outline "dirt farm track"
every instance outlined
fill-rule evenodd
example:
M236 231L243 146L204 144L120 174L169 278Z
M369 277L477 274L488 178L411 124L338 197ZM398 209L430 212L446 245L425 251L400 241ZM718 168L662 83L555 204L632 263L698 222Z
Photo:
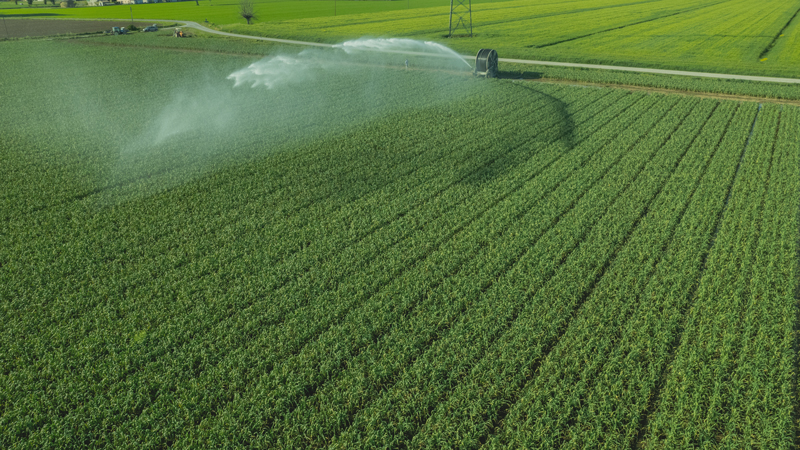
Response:
M131 21L121 20L64 20L13 18L15 19L4 18L5 26L0 23L0 39L7 38L18 38L47 36L69 34L73 34L94 33L109 30L114 26L129 26ZM136 27L144 27L152 24L152 22L135 22Z

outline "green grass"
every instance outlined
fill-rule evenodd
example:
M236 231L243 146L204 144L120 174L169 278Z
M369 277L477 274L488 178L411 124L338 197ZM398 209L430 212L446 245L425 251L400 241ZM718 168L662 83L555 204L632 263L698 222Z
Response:
M677 1L625 2L618 0L586 0L571 2L520 1L480 4L473 6L474 38L449 39L447 44L466 54L475 54L481 48L495 48L501 57L624 65L713 72L800 77L798 51L795 42L800 2L773 0L755 3L744 0L720 1ZM330 17L263 23L252 26L234 24L221 26L223 30L246 34L298 38L316 41L335 42L367 35L378 36L396 36L441 40L448 34L447 6L337 18ZM771 51L761 56L772 44ZM782 29L784 36L778 37Z
M214 24L246 23L238 14L239 2L230 0L202 0L197 4L193 1L185 1L173 3L147 4L76 8L45 8L41 5L35 5L34 9L0 3L0 11L8 17L23 16L35 18L48 18L129 19L132 11L135 19L189 20L199 22L207 20ZM255 10L258 16L254 23L281 21L322 17L345 16L355 14L371 14L429 7L440 4L432 0L336 0L292 0L286 1L254 0ZM475 3L491 3L505 0L476 0Z
M473 7L474 37L447 39L450 46L464 54L475 54L481 48L495 48L501 57L623 65L714 72L800 78L800 50L797 43L800 1L770 0L755 2L744 0L719 1L659 0L648 1L598 0L559 1L547 0L510 0L506 1L475 1ZM403 37L440 41L447 38L449 5L426 0L394 1L318 1L256 2L259 20L249 26L237 15L238 3L230 0L204 1L198 6L191 2L138 5L132 7L134 19L162 19L208 21L217 28L236 33L334 43L364 36ZM123 5L103 8L41 9L30 10L15 8L3 10L9 16L79 18L131 18L131 8Z
M5 64L0 65L0 221L0 444L3 448L140 447L469 448L662 448L667 447L794 448L797 356L795 346L798 233L800 110L794 107L471 77L468 72L434 70L413 58L410 71L397 61L322 56L273 87L234 86L226 77L268 55L297 56L298 48L203 37L180 40L150 34L126 36L0 42ZM282 67L275 59L260 71Z

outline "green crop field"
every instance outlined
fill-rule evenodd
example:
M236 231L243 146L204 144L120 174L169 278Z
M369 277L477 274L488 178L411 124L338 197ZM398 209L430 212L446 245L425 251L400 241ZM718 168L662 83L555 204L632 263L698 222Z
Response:
M112 19L130 19L132 12L136 19L190 20L200 22L207 20L215 24L224 24L246 22L237 14L239 1L231 0L205 0L168 3L125 5L113 5L102 7L83 7L66 9L38 3L39 0L30 7L21 0L19 5L4 2L0 3L0 14L11 17ZM258 17L254 22L281 21L322 17L343 17L356 14L370 14L441 6L442 2L434 0L288 0L281 1L269 0L253 0ZM475 0L474 4L500 2L506 0Z
M461 52L474 55L480 48L495 48L501 57L638 66L674 69L800 78L800 0L655 0L641 1L615 0L534 0L476 1L473 5L474 38L450 38L447 44ZM428 0L390 1L302 1L256 2L259 21L249 26L237 14L238 2L227 0L203 0L198 7L194 2L66 9L18 8L2 10L9 17L20 14L31 17L131 18L131 7L135 19L208 20L218 29L237 33L335 43L367 35L375 37L406 37L443 41L448 33L449 3Z
M0 42L0 376L0 448L611 448L794 448L798 437L797 348L800 224L800 112L796 106L474 77L460 60L409 55L409 68L394 55L294 48L214 38L172 39L154 33L126 36ZM738 90L739 83L704 81L708 91Z
M800 77L800 49L797 45L800 1L770 0L755 2L747 0L663 0L636 2L615 0L551 1L514 0L505 2L478 4L473 5L474 38L451 38L447 44L466 54L475 54L481 48L495 48L501 57L639 66L713 72ZM340 17L327 17L259 23L251 26L233 23L219 28L231 32L334 42L366 35L407 37L441 40L447 35L449 6Z

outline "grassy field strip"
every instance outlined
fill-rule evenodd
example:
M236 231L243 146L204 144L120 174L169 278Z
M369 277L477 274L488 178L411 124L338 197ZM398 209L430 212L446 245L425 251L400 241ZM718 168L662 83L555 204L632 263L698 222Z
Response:
M207 311L204 312L207 314ZM201 313L203 312L205 311L201 311Z
M317 197L304 202L302 198L303 191L297 189L296 184L310 176L303 170L309 170L308 164L296 164L293 171L286 171L286 166L281 163L285 161L277 161L276 164L284 168L284 172L288 173L287 184L293 180L292 191L282 193L277 197L268 195L264 197L254 195L250 198L241 198L238 193L244 191L244 187L249 188L248 192L252 192L257 186L248 185L247 180L230 181L232 177L210 177L201 181L196 187L196 191L209 191L218 199L210 205L219 205L218 210L198 212L198 215L205 215L211 218L202 224L202 228L193 232L208 235L208 230L224 230L242 216L248 216L251 209L261 209L266 204L271 205L275 215L265 219L257 226L264 227L272 224L272 219L286 220L287 216L291 216L294 211L281 205L286 203L285 199L290 198L299 203L313 205L315 200L321 200ZM179 268L186 263L186 259L170 255L179 249L174 248L174 239L186 234L186 219L177 214L177 209L180 204L167 196L161 206L149 211L141 211L133 216L141 219L137 222L131 223L129 227L130 232L123 232L127 239L120 247L140 247L146 243L149 252L126 259L126 263L130 264L135 267L138 260L148 260L153 258L152 254L161 255L165 258L180 260L169 269ZM413 150L417 158L416 165L413 161L400 171L401 174L418 171L432 162L425 153L431 153L436 157L440 158L448 152L426 152L427 144L418 141ZM253 181L258 177L258 183L265 185L258 190L264 189L268 194L271 189L269 172L278 172L281 169L272 169L271 165L262 165L268 172L265 178L262 173L255 172L250 174L246 177ZM323 217L337 210L324 209L311 211L317 215L301 216L300 220L292 224L296 226L301 223L316 223ZM88 247L96 247L92 241L106 239L105 235L91 239L91 236L71 235L69 239L76 242L81 242L90 239ZM322 200L328 200L340 209L354 199L349 198L336 202L329 198L333 189L329 188ZM36 306L28 304L24 298L16 300L14 308L22 311ZM392 143L403 143L402 136L389 135L391 142L378 140L375 145L388 145ZM159 221L161 225L155 235L147 225L155 220ZM384 186L386 180L380 180L374 185L390 190L391 195L397 195L396 189L392 190L390 186ZM194 254L202 254L204 250L195 244L191 246ZM56 282L62 285L69 274L62 273ZM166 242L164 246L151 244L153 240ZM57 224L61 217L52 217L53 227ZM355 171L344 169L340 170L350 176ZM83 279L83 270L75 273L79 279ZM240 184L239 189L230 189L232 183ZM340 166L343 164L333 164L330 159L326 158L328 165ZM356 167L364 158L354 158ZM402 214L403 210L392 209L395 214ZM81 228L77 231L82 234L87 233L86 229ZM399 169L390 165L386 169L395 170ZM356 173L363 177L367 177L368 173ZM364 171L375 171L374 167L370 167ZM407 180L402 188L408 190ZM467 140L462 136L457 136L456 139ZM19 251L24 251L25 245L19 247ZM313 146L320 151L325 147ZM268 263L273 264L278 260L272 259ZM381 199L373 199L368 203L373 203ZM286 242L282 235L278 240ZM218 245L212 241L209 246ZM311 172L315 171L315 167L311 166ZM191 195L184 192L182 196ZM169 219L165 224L164 217ZM275 258L281 257L280 252ZM487 115L482 115L484 121ZM145 241L140 244L137 240ZM68 214L73 212L67 209ZM347 213L352 215L352 210ZM170 209L176 209L173 213ZM238 231L233 228L232 232ZM424 155L420 160L420 155ZM224 182L219 180L229 180Z
M397 262L398 258L409 258L411 262L431 252L434 245L439 245L466 223L474 220L473 214L483 215L486 208L498 202L489 197L485 199L488 205L475 210L474 206L466 208L466 211L474 210L459 222L447 217L440 227L434 224L426 234L430 236L417 238L395 248L390 248L387 256L381 256L377 262L355 264L361 271L370 266L378 266L365 283L358 273L351 273L354 265L351 261L359 261L359 257L352 255L346 255L339 259L326 264L321 270L315 270L319 275L308 277L299 286L290 286L294 291L301 290L318 289L319 278L329 279L344 277L339 287L340 292L333 294L345 300L336 302L328 300L326 295L291 313L287 319L289 324L284 323L283 327L274 327L242 346L242 353L246 359L254 359L253 363L261 368L249 374L254 376L262 371L269 371L272 363L279 360L282 354L299 350L310 339L346 315L351 307L358 306L360 299L378 289L398 274L398 270L405 265ZM263 350L259 345L275 346L274 342L281 342L281 350L267 361L263 361ZM262 329L270 324L262 322L270 315L257 315L255 329ZM289 336L280 337L287 330L301 324L304 329L301 333L294 332ZM222 365L225 371L230 370L229 364L241 365L241 361L232 360ZM211 398L202 400L214 405L219 402ZM421 247L419 241L430 241L427 245ZM370 250L376 245L368 243L365 247ZM281 289L291 295L292 291L288 289ZM489 191L479 196L488 194L498 195Z
M770 169L772 165L774 141L780 113L779 109L767 106L762 112L741 165L719 232L712 248L691 309L687 313L687 322L655 414L651 419L647 437L648 446L680 444L721 443L719 439L727 434L724 426L720 427L716 418L727 405L727 399L720 398L720 386L716 380L730 378L742 343L733 333L738 329L737 324L744 320L743 304L749 299L751 274L754 265L755 249L760 234L763 202L770 182ZM669 415L671 424L666 425L665 415ZM683 424L678 430L672 424Z
M763 214L759 241L755 250L755 259L762 263L754 266L750 287L750 297L747 303L743 321L738 322L742 345L730 383L721 389L722 395L728 396L729 417L725 419L716 418L716 422L725 427L725 446L742 448L755 441L763 448L795 448L795 426L793 414L797 405L794 387L796 365L795 322L789 319L796 316L795 282L797 275L797 239L795 234L798 229L798 172L798 108L782 110L776 137L774 159L767 197L762 204Z
M326 373L338 369L339 363L324 360L333 356L338 359L346 354L357 355L361 347L391 328L392 322L413 311L417 308L425 293L434 289L442 282L442 278L459 271L464 262L471 260L474 253L482 250L479 242L490 242L490 236L499 232L502 221L496 225L492 221L492 216L484 216L481 220L460 231L461 238L457 240L450 239L444 247L432 252L427 260L391 283L369 302L349 314L346 320L328 331L298 354L284 361L260 382L264 389L285 377L301 377L290 384L281 386L279 391L258 389L247 395L257 398L267 393L281 403L271 404L269 409L258 412L261 416L271 415L279 417L289 411L281 412L282 406L290 407L289 399L301 395L308 388L323 382L336 372ZM501 215L513 220L517 208L510 197L497 207L498 211L512 210ZM240 416L241 412L234 403L229 411L219 414ZM302 367L313 365L318 368L311 372L303 372ZM232 423L227 419L221 422L214 420L220 425L227 426ZM284 392L290 397L282 399L275 394ZM359 283L358 277L350 282ZM531 206L522 206L523 211ZM392 298L398 299L393 301L386 301Z
M476 36L481 39L481 47L494 48L505 58L651 68L789 78L800 78L794 26L790 20L800 5L798 1L770 0L755 2L745 0L707 1L700 2L658 2L621 4L595 1L545 6L516 1L479 5L474 8ZM231 24L218 26L223 31L248 35L281 37L317 42L332 42L356 38L366 35L378 36L389 35L438 40L447 34L446 23L439 18L447 12L443 7L413 12L351 16L346 20L334 17L263 23L253 25ZM469 40L451 40L448 44L461 54L473 54L479 49ZM767 61L760 61L759 56L773 41L779 35ZM780 37L781 28L788 26Z
M481 364L486 352L496 348L497 343L507 339L506 330L514 329L515 320L526 306L528 296L553 282L541 274L554 274L556 280L563 275L561 271L555 271L554 262L572 259L569 250L553 257L547 255L547 249L555 245L552 241L566 239L554 230L533 247L521 261L515 273L496 285L496 289L487 291L489 298L467 317L479 317L480 319L463 320L455 333L415 364L412 374L392 393L393 401L402 405L394 408L387 406L393 402L385 401L383 405L387 410L400 409L404 413L390 412L391 422L416 424L407 431L413 436L417 430L412 446L440 445L444 442L455 442L462 446L471 446L478 442L473 434L476 430L455 430L442 423L466 413L460 409L459 393L465 383L469 383L471 370L477 364ZM584 226L581 218L572 213L562 219L561 226L568 227L570 239L563 243L577 252L587 243L580 244L584 234L597 234L598 227L609 220L616 207L612 206L606 211L604 207L592 214L601 221L593 227ZM644 155L659 148L646 145L667 138L662 135L657 135L656 131L677 126L689 113L690 102L681 105L637 146ZM486 406L473 398L475 408L467 407L473 416L469 422L485 433L489 430L481 424L480 411L487 411ZM367 439L369 434L377 434L379 443L381 433L375 430L388 425L374 422L361 429L361 439ZM605 183L589 192L583 201L591 201L603 193ZM412 389L421 393L407 400L402 398L403 388ZM504 298L499 292L518 292L517 300ZM635 170L636 165L620 164L619 170ZM454 433L441 440L443 434Z
M637 300L645 289L680 223L688 218L686 213L736 109L736 104L724 103L706 123L701 115L710 113L715 106L712 102L704 101L704 110L681 131L673 135L668 145L686 149L686 155L674 172L659 197L632 236L628 245L619 252L618 256L561 339L541 365L536 376L523 390L519 400L510 410L506 422L513 423L518 419L524 440L513 440L514 445L522 442L539 445L569 446L594 445L591 439L580 441L578 431L570 430L567 424L573 423L579 412L577 406L590 401L590 395L607 358L623 336L617 334L625 329L625 323L638 306ZM512 434L516 426L500 432ZM612 445L625 446L611 439ZM554 363L561 357L561 364Z
M800 43L800 19L796 17L788 25L776 39L770 48L767 54L762 56L769 60L763 63L769 66L785 62L789 62L793 61L795 56L794 51ZM800 4L797 9L800 10Z
M760 60L766 57L770 52L778 41L780 37L783 37L787 29L794 23L796 18L800 12L799 8L789 19L784 26L775 35L772 40L767 47L763 50L759 56Z
M719 235L709 257L707 268L700 282L695 304L688 313L687 324L655 415L650 422L647 445L719 445L730 448L751 443L767 447L792 445L793 430L783 430L787 434L773 433L772 427L760 431L757 435L742 436L742 429L752 425L738 422L738 415L731 416L741 395L730 391L735 385L722 385L740 374L739 366L758 365L756 361L742 361L745 335L748 329L748 307L755 293L752 284L754 267L769 267L767 262L755 263L759 256L756 252L762 234L765 200L777 181L771 173L780 154L774 155L781 113L778 107L767 105L764 109L741 167L741 182L735 186ZM749 407L765 412L770 410L772 423L788 421L793 410L781 397L780 387L768 393L765 386L758 386L763 391L755 398L747 398ZM781 353L788 350L778 347L775 361L767 363L775 368L779 383L791 377L793 368L779 363ZM783 340L782 331L772 337L769 329L762 329L762 338ZM785 298L762 298L761 303L769 301L784 302ZM668 414L672 423L685 424L678 429L665 420ZM762 304L753 304L752 310L760 308Z
M202 315L205 320L208 320L208 315L209 311L205 310L205 308L201 306L199 309L200 309L199 313ZM159 286L155 286L151 295L161 295L162 291L163 288L159 288ZM180 307L184 305L182 304L186 301L182 301L184 302L180 302L178 306L178 310L180 310ZM124 333L121 337L123 338L123 345L126 338ZM92 317L88 318L92 320L92 322L93 322L97 320L96 318L90 318ZM94 356L96 360L97 356L99 355L90 355L90 359L93 356ZM135 367L129 367L129 371L135 369ZM158 304L155 306L158 308L163 308L163 306L158 306ZM176 343L173 340L172 344ZM91 326L90 329L95 327ZM137 312L141 313L141 310ZM97 362L95 359L95 365ZM478 154L480 153L472 152ZM83 347L79 345L78 347ZM231 313L227 313L225 314L229 314ZM119 318L116 319L119 320ZM99 340L102 341L102 339ZM133 311L136 312L138 311ZM117 376L119 375L118 373Z
M424 302L414 310L413 314L403 317L376 345L365 350L348 367L347 371L329 381L317 391L317 395L306 402L281 423L272 427L277 431L287 429L292 432L300 431L304 426L291 430L293 424L302 423L306 426L321 427L311 434L335 433L331 426L335 424L341 429L342 424L355 412L356 405L369 403L370 397L380 391L380 386L389 386L398 375L397 371L402 365L401 361L409 362L416 358L415 353L423 351L457 319L475 300L481 289L488 289L492 282L513 264L519 256L520 247L525 248L525 244L503 245L499 247L510 249L499 253L499 259L486 261L486 256L471 258L474 262L460 268L445 281L430 288ZM527 221L516 222L512 229L503 232L504 239L520 240L519 234L512 231ZM357 383L352 392L342 386L352 386L355 378L359 379L366 372L374 372L375 376ZM540 227L530 227L531 234L524 239L533 239ZM318 417L307 417L310 411L327 411ZM347 399L343 408L336 407L336 399ZM543 216L540 223L552 223L553 217ZM281 438L282 442L292 442L293 436ZM486 255L496 255L496 251L485 249ZM367 360L373 369L362 368ZM459 293L448 292L454 289L462 291Z

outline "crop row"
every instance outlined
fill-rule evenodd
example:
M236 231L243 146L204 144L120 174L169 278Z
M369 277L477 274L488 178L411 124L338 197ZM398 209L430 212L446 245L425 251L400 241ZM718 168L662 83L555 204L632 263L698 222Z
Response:
M213 323L215 318L213 314L210 317L208 308L203 305L197 305L195 306L198 316L196 316L202 318L204 322L209 321L206 323ZM164 294L158 287L159 283L164 283L165 281L169 281L170 277L165 276L164 279L159 280L152 292L152 295L156 297ZM185 313L188 312L184 310L182 313L181 322L188 325L190 323L194 320L192 314L186 316ZM252 264L253 261L249 261L245 259L239 261L235 266L227 269L233 273L235 273L234 269L238 266L242 264L246 264L247 265ZM155 307L162 309L164 305L170 307L174 306L168 303L165 305L161 302L153 303L148 305L148 303L144 303L144 306ZM168 327L165 327L164 332L166 333L165 338L169 338L174 341L170 344L175 344L174 337L170 338L169 334L171 329L175 326L181 326L177 323ZM86 356L95 363L95 370L99 369L98 368L96 363L103 360L101 359L103 358L97 359L103 355L101 354L99 355L94 355L94 358L91 354ZM179 302L175 305L176 309L176 313L180 312L182 306L188 304L187 299ZM97 338L102 338L99 340L108 339L110 336L104 336L100 335L95 338L89 339L90 344L92 341L97 342ZM480 154L469 150L471 149L467 148L462 150L467 154L472 153L479 156L477 157L485 158L485 156L480 156ZM129 304L131 303L128 301L121 304L115 304L114 307L118 309L124 307L126 303ZM382 235L377 235L378 239L373 239L372 242L378 243L382 243ZM368 246L364 246L367 250L376 251L370 248L375 244L369 244ZM157 334L151 338L154 340L161 339L157 336L161 333L156 333ZM226 330L224 326L220 326L219 328L223 334ZM106 303L99 303L104 309L109 305ZM124 340L117 345L124 347L126 342ZM137 304L142 305L141 301L144 300L139 296ZM237 256L237 252L233 252L227 251L233 256ZM136 365L132 366L134 367L129 367L126 371L135 369ZM187 273L189 274L184 274L184 276L192 276L192 272ZM161 313L165 312L161 310L159 311L153 311L154 315L156 312ZM427 176L421 177L422 179L429 177L429 175L425 175ZM120 337L127 338L124 334ZM281 236L277 236L277 240L281 238ZM141 316L143 314L141 312L137 315ZM352 266L346 266L342 265L343 268ZM195 331L199 332L203 330L200 329ZM324 271L318 271L316 272L324 273ZM252 313L252 311L245 311L248 313ZM314 280L314 278L312 277L308 279ZM338 259L337 260L332 263L337 263ZM200 280L194 280L195 283ZM117 367L112 364L111 367ZM142 287L146 289L146 285ZM222 313L226 313L223 309ZM78 347L82 347L82 345L78 345ZM190 338L190 335L185 338ZM77 329L80 330L81 326ZM543 124L547 124L544 121ZM224 250L222 254L224 256ZM163 275L168 275L169 271L168 273ZM212 276L218 274L212 274ZM98 349L102 351L102 348ZM352 256L350 255L344 255L347 256ZM120 318L115 318L118 320ZM403 200L402 198L399 200Z
M203 265L207 265L207 259L201 258L199 262L195 264L189 264L186 268L179 264L162 274L163 278L153 278L151 274L152 268L145 266L141 272L141 276L143 285L139 287L145 292L148 292L148 296L136 295L136 292L130 292L125 296L111 303L107 301L103 301L103 297L95 295L90 297L83 301L90 300L96 302L95 313L91 313L92 310L87 304L84 308L76 308L75 303L63 302L64 307L68 307L71 309L64 310L60 315L57 311L52 315L53 319L59 318L63 320L66 316L72 319L59 330L59 334L39 336L34 341L26 340L20 341L19 337L25 336L29 333L34 336L34 331L25 332L18 327L12 327L6 330L8 338L7 343L12 350L22 345L26 346L17 351L14 351L10 356L17 355L21 357L30 358L34 361L40 358L40 364L46 364L48 359L42 359L45 354L37 357L37 352L46 351L49 347L51 353L54 348L61 347L68 351L72 348L73 352L77 351L79 353L71 355L71 363L74 364L78 361L85 359L88 364L91 360L93 371L102 370L103 364L97 364L104 360L110 358L112 362L108 367L119 369L113 362L115 358L113 353L109 354L107 351L108 345L112 342L117 341L115 347L124 348L130 335L124 333L113 336L104 335L104 327L98 327L97 320L101 317L105 323L111 319L112 323L118 323L117 328L120 322L127 323L134 322L130 324L141 329L142 325L146 327L146 322L142 323L151 313L158 318L164 327L164 338L167 339L167 348L174 343L174 336L170 336L171 332L175 326L180 326L180 323L189 324L198 317L202 318L205 323L214 323L215 314L208 315L214 310L209 310L205 303L197 304L192 305L197 295L189 295L189 298L181 298L181 295L177 298L178 302L174 303L170 302L157 301L152 303L148 302L148 297L156 299L165 295L164 288L170 286L166 283L177 283L181 278L188 277L188 288L198 282L202 282L202 273L197 274L197 269L203 269ZM219 255L220 256L208 255L214 258L232 258L241 257L237 264L231 267L225 267L224 261L220 261L219 267L221 267L232 275L236 276L237 271L243 263L245 268L251 267L249 270L257 269L264 266L259 265L251 266L255 261L247 258L247 255L242 255L242 249L240 246L238 251L232 251L228 249L226 254L224 247ZM218 282L214 283L215 278L220 274L215 272L204 276L212 281L211 286L223 287ZM176 315L181 318L177 323L171 324L162 322L172 315ZM146 250L159 251L158 245L154 246L152 240L144 240L141 245L148 245L155 248L149 248ZM78 282L85 282L85 273L77 272L74 276ZM105 275L98 273L93 276L89 281L94 283L94 280L99 280L111 275ZM187 311L185 308L190 305L197 311L198 316L190 314L186 316ZM86 343L74 342L74 335L80 336L88 333L87 337L82 339ZM28 315L27 321L30 326L42 326L41 320L36 323L32 322L33 318ZM464 155L481 155L465 147L462 151ZM232 301L240 301L243 299L237 299L237 292L231 292L227 294ZM58 373L45 373L37 375L39 377L59 377ZM202 227L210 227L213 229L218 224L205 222L198 224ZM142 234L143 239L149 237L148 231L153 227L145 227ZM231 314L233 310L222 309L217 311L216 314ZM86 315L87 321L81 321L79 316L74 315L79 312L82 314L90 313ZM103 317L107 315L109 306L114 308L112 317ZM451 176L446 176L439 182L445 182L452 183ZM102 353L96 354L88 352L86 347L93 348ZM239 242L238 244L243 245L246 250L252 244L249 242ZM165 307L174 312L165 317L160 317L166 312ZM156 332L152 337L154 340L159 339L160 332ZM430 175L420 175L419 179L424 180L430 177ZM282 236L278 235L273 237L276 241L282 240ZM132 371L136 368L135 364L133 367L129 367L124 372ZM220 237L222 241L227 241L226 236L227 233ZM180 277L176 278L169 274L174 272ZM130 314L124 311L129 308L133 308ZM123 209L120 214L131 214ZM211 293L202 291L198 293L207 295ZM77 240L78 244L86 245L86 243ZM86 254L87 259L94 257L90 254ZM154 357L159 353L151 353L149 356ZM436 180L428 180L429 185ZM256 275L260 275L261 270L257 270ZM421 190L418 195L426 192L425 190ZM397 212L391 209L385 211L388 212ZM107 237L100 236L99 239L107 239ZM224 327L220 327L221 331L225 333ZM115 222L112 216L111 225ZM144 262L148 261L148 258L143 258ZM189 340L191 335L184 337ZM69 327L75 331L69 332ZM225 300L224 296L218 300ZM236 314L240 314L237 307ZM254 174L253 178L257 177L258 174ZM52 343L53 338L58 340ZM203 191L202 185L198 187ZM132 316L133 317L125 317L129 314ZM196 333L203 330L197 329ZM63 278L59 282L64 283ZM60 340L64 344L58 344ZM203 233L202 229L197 231ZM82 295L80 291L76 294ZM136 332L135 327L132 334ZM406 200L401 197L399 200ZM229 201L228 205L234 202ZM152 214L147 213L147 215L152 216ZM346 232L344 237L348 237ZM84 265L84 270L88 269ZM153 287L148 287L149 283ZM155 310L147 311L151 308ZM66 331L63 327L68 327ZM110 377L110 381L115 377ZM160 217L156 214L155 218ZM142 307L146 308L143 312ZM19 360L17 364L22 363ZM187 230L179 230L185 232ZM178 236L182 235L178 232ZM132 282L136 282L135 278ZM124 242L119 245L124 245ZM69 255L73 257L76 255ZM85 323L83 326L81 322ZM65 331L69 333L64 334ZM67 366L65 369L69 370Z
M717 445L729 448L739 448L750 445L766 448L793 448L794 437L793 413L796 403L794 388L796 350L793 323L795 306L797 205L796 196L798 183L796 111L767 106L759 117L724 218L698 289L694 305L687 315L685 329L659 403L648 429L648 445Z
M563 186L573 186L570 176L574 170L559 170L563 164L573 164L594 154L592 143L609 139L646 104L625 113L626 119L611 124L600 133L582 142L546 174L547 185L564 180L553 195L551 187L533 182L498 206L496 212L471 225L443 248L433 253L425 263L391 285L360 312L356 312L348 319L354 323L332 329L329 337L302 351L295 360L281 364L283 368L296 367L290 372L276 371L255 389L251 399L244 399L215 421L221 425L239 421L252 402L261 402L264 397L275 398L277 393L294 390L298 380L319 379L327 374L308 370L312 367L339 367L329 359L339 360L341 354L352 354L353 358L341 372L330 378L303 401L295 408L281 408L282 401L274 407L260 413L263 417L272 410L286 417L272 425L274 431L286 430L291 436L281 438L276 432L264 437L266 442L290 442L293 434L304 430L313 435L334 434L361 405L368 405L371 398L385 387L391 386L405 364L409 363L439 335L443 335L461 315L469 315L476 296L514 263L522 251L558 217L558 209L536 219L539 225L530 226L530 218L539 208L528 209L547 193L546 202L560 201L563 208L568 208L580 191L567 196L557 196ZM349 335L363 336L366 331L373 336L374 343L356 353L342 345L352 340ZM415 302L401 310L392 310L392 299ZM614 164L623 148L607 154L605 164ZM212 429L205 437L224 436L220 431ZM327 412L305 417L313 411ZM500 243L491 237L500 234ZM329 351L331 347L343 349L339 351ZM592 165L597 176L598 167ZM415 296L404 300L412 292Z
M603 184L597 185L584 200L588 203L562 219L561 225L567 232L554 228L552 237L561 240L564 234L575 239L553 259L546 254L529 253L516 273L491 293L492 303L487 304L487 311L516 310L510 318L488 314L486 327L495 319L504 325L504 331L477 361L462 368L465 377L442 402L436 406L431 416L414 439L415 446L439 446L446 442L457 442L459 446L472 447L479 445L498 425L517 396L522 383L531 377L539 359L548 353L548 348L559 340L560 327L580 306L598 275L614 256L617 248L639 221L637 211L651 201L647 197L660 189L659 184L647 179L657 171L653 169L671 158L679 158L684 149L663 148L672 131L681 128L684 121L700 119L700 126L710 110L698 111L698 116L689 115L695 101L690 101L680 104L637 145L640 162L632 164L620 163L618 173L609 173ZM589 228L581 221L580 212L595 209L588 206L608 191L613 195L596 213L598 222ZM533 250L552 247L547 241L541 241ZM540 273L551 273L551 278L540 279ZM689 126L685 132L692 136L695 131ZM562 265L551 269L554 260ZM586 260L587 251L595 257ZM509 291L516 294L507 299Z
M593 292L561 340L539 369L538 373L509 413L504 428L494 441L495 444L559 445L568 447L603 446L610 448L630 445L636 435L640 416L650 397L649 393L632 389L645 371L634 363L649 363L654 344L647 333L640 331L639 313L657 311L662 304L655 289L662 283L673 289L670 293L685 298L696 277L692 279L691 267L674 267L674 263L693 264L694 274L699 272L703 246L713 231L742 148L734 139L746 137L746 131L740 132L738 127L731 128L734 110L733 105L722 105L694 139L687 155L642 223ZM682 251L690 246L693 251L688 259L672 260L676 247ZM747 119L754 109L739 109L738 119Z

